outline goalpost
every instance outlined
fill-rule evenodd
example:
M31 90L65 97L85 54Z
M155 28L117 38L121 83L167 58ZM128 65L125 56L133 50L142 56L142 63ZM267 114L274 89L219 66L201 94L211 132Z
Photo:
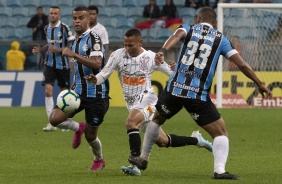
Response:
M217 10L218 30L227 36L246 62L253 68L260 79L264 82L267 87L273 88L274 96L281 97L277 102L264 102L274 106L273 103L280 105L280 100L282 100L282 73L282 58L280 58L282 47L282 4L258 4L254 3L250 4L246 3L218 3ZM216 84L211 91L214 95L216 99L215 101L217 108L228 107L235 107L265 106L262 101L257 101L256 97L258 93L255 86L252 82L233 66L231 65L229 61L222 57L220 57L217 68L216 80ZM236 48L236 45L237 43L241 44ZM277 88L281 88L276 91L274 90ZM238 39L234 45L235 39ZM243 102L239 100L244 100L245 102Z

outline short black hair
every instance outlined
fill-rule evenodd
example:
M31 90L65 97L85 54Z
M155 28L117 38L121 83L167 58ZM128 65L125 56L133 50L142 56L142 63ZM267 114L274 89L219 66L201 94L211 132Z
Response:
M58 6L52 6L49 8L59 9L60 11L60 7Z
M43 9L43 7L42 6L39 6L35 9L39 10L37 9Z
M216 20L217 16L215 12L212 8L208 7L202 7L198 14L200 17L201 15L202 21L207 22L212 22L210 23L216 22Z
M87 11L88 13L88 8L85 6L79 6L75 8L74 7L73 11Z
M131 28L126 31L124 36L129 37L134 36L141 37L142 39L142 35L140 30L136 28Z
M88 6L88 9L91 10L96 10L97 14L99 14L99 10L97 6L93 5Z

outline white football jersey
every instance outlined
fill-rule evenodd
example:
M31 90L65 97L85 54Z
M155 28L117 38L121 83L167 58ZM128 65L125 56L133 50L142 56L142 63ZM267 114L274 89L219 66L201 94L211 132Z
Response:
M131 57L126 53L126 49L122 48L115 51L111 54L106 65L102 70L97 76L98 81L97 84L102 83L101 79L105 80L116 70L118 71L118 75L123 91L123 95L125 100L127 101L131 99L133 100L135 96L138 96L144 92L147 93L155 93L151 83L152 71L156 70L160 71L169 76L170 76L173 71L170 70L170 66L165 62L159 66L156 65L154 60L155 56L155 53L151 51L148 51L142 48L144 50L139 56L135 57Z
M106 29L102 24L98 23L93 27L91 28L91 32L92 31L99 35L103 43L103 45L105 44L109 44L108 33Z

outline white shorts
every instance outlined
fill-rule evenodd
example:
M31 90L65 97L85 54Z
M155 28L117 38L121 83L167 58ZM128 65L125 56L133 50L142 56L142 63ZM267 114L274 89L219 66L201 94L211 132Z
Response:
M130 100L126 100L126 103L128 111L130 111L133 109L137 109L141 111L143 113L145 121L147 121L152 120L153 114L154 113L156 109L155 106L157 102L158 99L156 93L152 92L144 92L139 95L135 96L133 100L133 98L130 98Z

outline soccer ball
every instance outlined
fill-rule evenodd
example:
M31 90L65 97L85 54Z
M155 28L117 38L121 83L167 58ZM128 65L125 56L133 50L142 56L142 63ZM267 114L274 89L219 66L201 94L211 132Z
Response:
M57 103L56 105L63 111L67 113L71 113L78 109L80 105L80 101L81 101L79 96L75 91L68 89L60 92L57 98Z

